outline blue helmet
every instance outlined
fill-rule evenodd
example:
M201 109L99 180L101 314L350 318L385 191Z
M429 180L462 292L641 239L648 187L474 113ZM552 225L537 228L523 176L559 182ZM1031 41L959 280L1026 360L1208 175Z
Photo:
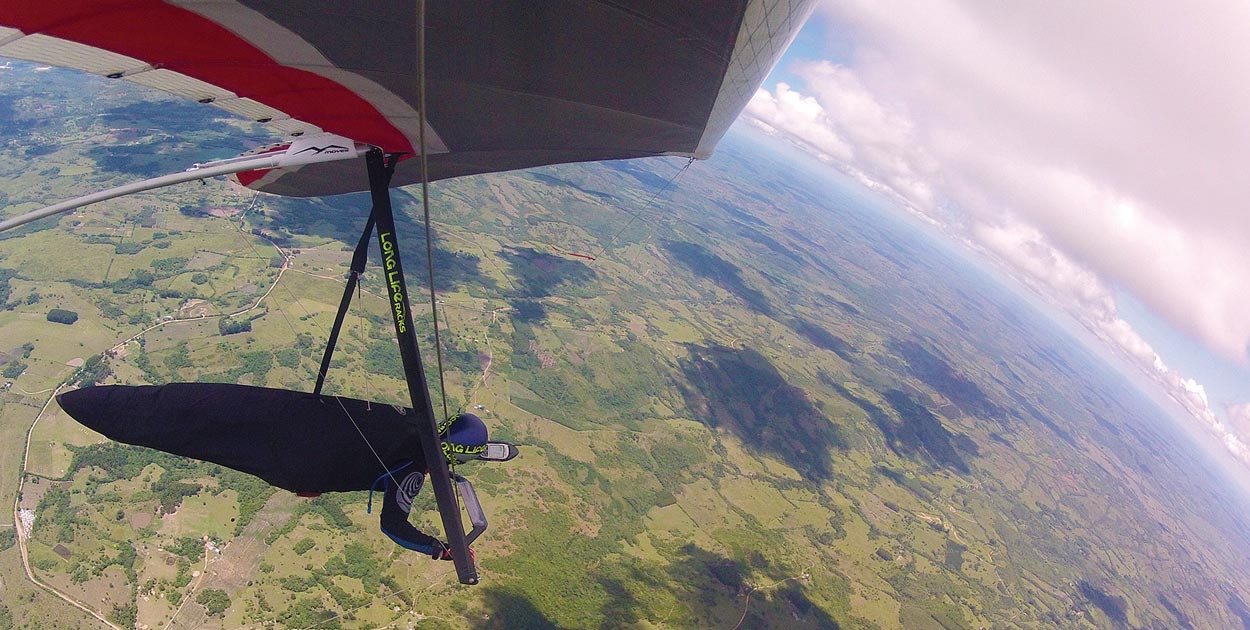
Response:
M485 452L488 438L488 431L484 422L477 415L470 413L460 413L453 416L439 426L439 433L442 440L442 450L449 464L453 464L478 459L481 454Z

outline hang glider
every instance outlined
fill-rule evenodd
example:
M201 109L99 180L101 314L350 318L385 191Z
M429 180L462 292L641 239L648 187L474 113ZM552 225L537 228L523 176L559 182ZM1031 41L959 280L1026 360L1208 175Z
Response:
M418 19L411 0L363 0L323 3L258 0L166 1L158 0L8 0L0 10L0 56L74 68L167 91L266 124L288 139L328 132L393 153L415 156L424 119L429 180L557 163L668 155L706 158L764 79L815 5L809 0L667 0L613 1L451 0L426 3L425 116L421 116L417 54ZM351 164L331 163L238 176L240 183L264 192L293 196L317 196L369 190L364 170ZM420 164L408 158L398 163L392 186L421 182Z
M815 0L416 0L349 0L315 3L274 0L7 0L0 4L0 56L68 67L169 92L269 126L281 140L237 158L193 166L186 171L105 191L0 222L0 230L109 198L179 182L229 174L242 185L261 192L301 197L370 190L373 208L352 264L353 271L323 363L322 378L356 276L361 272L374 224L388 273L396 332L413 404L433 416L420 353L407 318L410 312L388 187L550 164L667 155L707 158L812 12ZM461 583L477 583L477 572L469 553L449 472L444 465L431 467L430 474ZM438 442L435 426L420 427L432 449Z
M422 439L420 427L404 421L414 413L412 409L348 398L319 396L310 393L224 383L172 383L158 386L105 385L73 390L57 396L58 405L79 423L118 442L154 448L169 453L211 462L259 477L270 484L306 497L323 493L370 490L378 485L379 470L413 459L413 444ZM466 536L469 544L486 530L487 520L470 482L454 474L474 529ZM500 462L516 457L517 448L508 442L488 442L486 451L476 459ZM295 427L287 419L300 418Z

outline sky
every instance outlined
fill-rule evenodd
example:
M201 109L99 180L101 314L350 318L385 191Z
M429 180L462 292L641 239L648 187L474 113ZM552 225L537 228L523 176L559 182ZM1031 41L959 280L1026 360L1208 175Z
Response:
M1250 208L1242 201L1250 189L1250 4L1200 1L1184 3L1096 2L897 2L893 0L841 0L821 4L745 112L748 120L849 174L992 263L1067 314L1187 411L1189 420L1221 442L1229 452L1250 466Z

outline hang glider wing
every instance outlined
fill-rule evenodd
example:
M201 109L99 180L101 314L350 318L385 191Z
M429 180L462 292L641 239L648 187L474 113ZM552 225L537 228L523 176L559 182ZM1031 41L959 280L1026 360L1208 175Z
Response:
M766 76L812 10L813 0L557 0L432 0L426 4L426 136L430 180L549 164L662 155L707 157ZM267 124L288 141L327 132L392 153L416 154L419 140L418 18L412 0L348 0L326 3L263 0L9 0L0 5L0 56L75 68L164 90ZM369 190L365 170L351 160L239 173L236 180L256 190L289 196L314 196ZM391 185L408 185L421 179L417 159L400 161Z

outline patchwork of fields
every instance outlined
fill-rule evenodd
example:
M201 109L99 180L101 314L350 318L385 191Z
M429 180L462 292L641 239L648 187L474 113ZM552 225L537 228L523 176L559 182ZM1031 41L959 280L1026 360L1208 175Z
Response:
M368 201L360 195L313 200L258 198L213 181L86 209L0 239L0 348L11 384L0 396L0 493L38 514L26 548L36 578L122 627L509 628L1078 628L1250 626L1250 581L1242 570L1250 527L1166 421L1079 344L848 183L820 183L766 141L737 129L714 158L673 179L685 163L667 160L562 166L440 183L433 188L433 241L444 382L430 369L435 400L481 413L497 437L523 444L522 457L507 464L466 466L492 522L476 549L483 585L458 587L451 567L398 548L379 532L364 492L300 499L221 467L108 443L45 403L66 383L156 383L203 380L311 390ZM0 128L24 130L0 151L0 187L11 213L166 166L195 150L139 142L120 152L109 141L116 129L146 129L134 139L179 133L185 144L237 150L251 132L193 107L172 118L136 95L90 82L104 115L59 100L51 113L7 95ZM366 272L328 373L327 393L401 404L407 401L380 272ZM25 579L17 545L0 545L3 616L16 627L80 627L99 622ZM396 191L403 251L414 285L424 285L424 230L412 195ZM430 307L416 304L418 336L428 364L435 363ZM81 78L50 70L38 79L44 90L83 90ZM415 510L423 530L439 531L430 496ZM47 320L53 307L79 314L72 325ZM37 163L27 159L32 146L48 148Z

